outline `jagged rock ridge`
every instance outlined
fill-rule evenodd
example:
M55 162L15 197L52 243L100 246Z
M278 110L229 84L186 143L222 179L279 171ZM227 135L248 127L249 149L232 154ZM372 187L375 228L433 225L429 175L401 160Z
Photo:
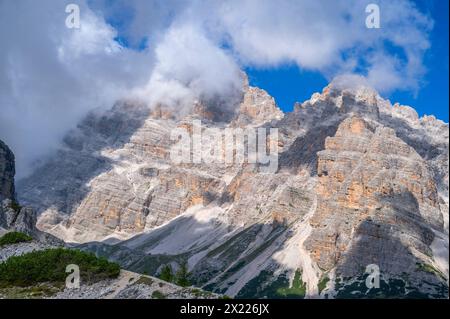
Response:
M305 287L300 297L341 296L352 285L358 284L368 264L378 264L384 283L401 285L396 295L444 296L448 290L448 125L430 116L419 118L411 107L390 104L367 86L345 89L332 83L309 100L296 106L292 113L283 114L269 95L261 89L246 86L236 116L229 122L217 122L203 106L197 106L194 113L181 119L162 112L150 112L142 103L120 102L107 114L91 114L66 138L64 147L32 175L19 183L19 199L40 209L39 227L65 240L84 243L83 247L117 261L130 270L157 274L163 264L175 264L187 259L197 285L218 292L240 297L272 295L276 285L290 286L298 273ZM272 174L263 174L252 164L234 165L173 164L170 160L170 131L177 127L190 128L193 119L202 119L204 126L212 128L239 127L275 127L279 129L279 170Z

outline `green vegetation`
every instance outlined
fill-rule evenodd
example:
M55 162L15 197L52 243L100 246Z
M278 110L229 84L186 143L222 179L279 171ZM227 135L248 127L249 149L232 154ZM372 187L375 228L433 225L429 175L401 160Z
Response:
M119 265L110 262L103 258L97 258L94 254L72 249L57 248L31 252L20 256L15 256L11 257L6 261L0 264L0 288L33 286L40 283L63 284L68 274L65 267L70 264L78 265L80 269L81 282L89 284L110 278L114 278L118 277L120 270Z
M417 269L417 270L427 272L438 276L444 279L445 281L445 276L437 269L431 265L424 263L416 263Z
M23 233L19 232L10 232L8 233L7 233L1 237L0 238L0 247L17 243L26 242L32 241L32 237Z
M303 282L301 278L302 277L302 273L300 270L296 270L294 277L294 279L291 287L287 287L279 288L277 290L278 295L279 295L285 298L293 298L304 297L306 293L306 283Z
M20 206L18 202L14 201L12 201L10 205L10 208L14 210L16 212L20 212L20 211L22 208L21 204Z
M151 276L160 276L160 267L167 264L176 263L178 264L188 257L183 254L175 255L142 255L138 257L134 254L136 253L130 251L124 254L124 258L128 258L131 260L136 259L136 261L129 265L128 270L133 271L140 273L144 273ZM112 254L106 254L103 256L108 256Z
M163 267L160 274L159 278L162 280L169 282L173 282L174 278L173 272L171 267L169 264L164 266Z
M164 265L160 273L159 278L164 281L173 283L182 287L184 287L191 286L190 277L190 273L188 272L188 268L186 260L182 260L180 264L179 268L175 275L174 275L171 267L170 264Z
M269 271L263 270L259 275L248 282L238 294L236 297L237 299L244 298L242 299L253 298L268 298L279 299L283 298L290 299L303 299L306 293L306 284L301 279L302 272L298 269L295 273L292 286L289 285L289 280L285 274L282 274L273 281L274 274Z
M145 276L141 276L134 284L144 284L150 286L152 285L154 281L150 278Z
M54 286L49 284L40 284L36 286L26 287L17 287L5 288L0 290L0 297L11 299L34 299L34 298L38 299L42 298L49 297L57 293L61 290L61 287Z
M387 280L380 279L380 288L367 288L365 281L368 275L364 274L353 278L345 278L335 281L335 289L337 292L336 299L364 299L368 298L375 299L389 299L393 298L398 299L409 299L448 298L448 287L445 283L435 284L425 281L418 285L411 284L400 278L390 278Z
M212 292L207 291L196 288L189 288L186 290L197 298L207 298L212 296L213 295Z
M319 282L318 285L319 295L326 287L326 286L330 279L329 279L327 275L324 275Z
M166 296L161 292L157 290L155 290L152 294L152 298L157 299L166 299Z
M188 271L187 263L188 262L184 261L180 264L180 267L177 272L175 276L175 283L180 286L182 287L186 287L191 285L189 278L190 275Z

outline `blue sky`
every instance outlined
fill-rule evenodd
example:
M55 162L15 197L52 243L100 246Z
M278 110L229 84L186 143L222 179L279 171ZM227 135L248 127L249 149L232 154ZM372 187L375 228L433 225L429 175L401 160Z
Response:
M427 114L432 114L448 123L449 117L448 107L449 103L449 52L448 43L449 31L448 0L414 0L413 2L422 13L434 20L434 27L428 35L431 45L430 49L426 50L422 63L427 70L425 76L419 79L421 83L418 90L412 89L393 89L381 94L384 97L390 99L392 103L398 102L404 105L409 105L415 108L420 116ZM315 92L321 91L323 87L327 85L328 81L321 70L315 71L311 68L303 68L292 62L288 64L278 64L274 67L261 66L255 67L245 67L251 84L267 90L276 100L281 109L286 112L291 111L295 102L302 102L306 100ZM128 7L122 6L119 14L106 16L107 22L116 28L119 34L116 40L123 46L141 50L148 47L148 37L143 37L136 43L132 44L128 41L125 29L136 14ZM404 51L396 47L389 47L389 43L386 43L387 53L404 59ZM95 7L96 1L90 0L91 5ZM118 2L107 0L109 4ZM383 11L381 17L383 20Z
M418 92L395 90L388 94L382 95L393 103L397 102L414 107L420 115L431 114L448 123L449 119L449 47L448 43L449 33L449 0L423 0L415 1L418 8L434 20L434 27L430 35L431 48L425 54L424 62L427 72L423 79L423 83ZM295 65L286 65L279 68L248 68L247 71L251 84L265 89L275 98L277 103L283 111L291 111L295 102L302 102L308 99L315 92L320 92L323 87L327 85L328 81L320 72L301 70Z

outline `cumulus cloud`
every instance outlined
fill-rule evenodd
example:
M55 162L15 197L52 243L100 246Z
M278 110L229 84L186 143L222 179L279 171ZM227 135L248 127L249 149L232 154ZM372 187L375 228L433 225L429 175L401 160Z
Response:
M150 105L160 103L170 107L174 107L184 113L188 112L197 99L209 103L217 100L223 101L222 106L231 109L237 104L242 88L241 71L234 60L222 50L209 40L205 36L199 29L190 25L180 25L170 29L156 48L156 64L148 84L144 90L144 96L148 96Z
M370 84L366 77L360 75L354 74L343 74L336 76L331 82L332 86L337 89L340 90L348 89L351 90L358 90L359 88L363 88L370 87Z
M105 107L109 107L130 89L141 82L145 82L142 71L146 64L152 64L151 59L144 59L140 54L122 47L114 40L117 31L92 12L84 2L79 2L82 14L81 29L77 30L65 28L66 15L64 1L0 1L0 38L2 43L0 53L0 139L4 140L13 150L16 156L18 177L28 173L34 161L56 148L65 133L70 129L91 109Z
M394 89L417 89L420 85L420 79L425 70L422 64L423 56L430 44L427 37L433 22L420 12L408 1L376 1L380 8L381 22L381 29L368 29L365 24L367 15L365 11L367 3L360 1L295 1L245 0L243 1L226 1L217 6L208 16L217 23L210 23L220 29L219 34L227 41L242 64L257 66L277 66L284 63L294 63L303 69L318 70L330 79L339 74L357 71L367 77L372 85L381 91L388 91ZM379 77L385 77L383 82Z
M0 1L0 138L9 144L16 154L19 175L26 175L35 160L57 147L64 134L75 125L91 109L109 107L118 99L135 95L147 101L150 106L161 103L183 112L187 112L195 100L226 101L222 106L233 108L242 84L240 69L247 67L276 67L286 64L294 64L303 69L319 71L331 80L336 76L354 73L382 92L398 89L419 90L424 71L423 58L429 46L428 34L433 25L432 20L417 9L412 2L405 0L394 1L382 0L376 2L380 7L381 29L366 29L365 2L354 0L340 1L324 0L310 1L288 0L209 0L126 0L30 1ZM81 29L67 29L64 24L66 18L65 7L69 3L80 4Z

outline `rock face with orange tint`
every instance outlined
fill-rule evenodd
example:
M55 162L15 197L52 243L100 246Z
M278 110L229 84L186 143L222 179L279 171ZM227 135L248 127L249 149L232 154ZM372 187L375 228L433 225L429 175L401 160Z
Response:
M376 264L382 269L390 274L401 274L408 267L407 273L414 270L416 258L432 255L430 247L434 238L433 230L444 231L444 223L439 204L439 198L436 185L428 169L427 164L414 149L397 137L394 130L378 124L371 124L358 117L350 117L340 124L334 137L328 137L325 142L325 150L318 152L318 172L319 179L316 188L318 199L317 209L310 221L313 230L305 245L320 268L326 272L338 265L339 273L346 277L358 275L361 269L370 264ZM392 252L392 258L387 258L387 252ZM367 247L361 247L362 243L366 243ZM377 244L377 249L370 248Z
M239 107L239 112L237 117L234 121L235 125L243 126L248 125L258 126L263 124L272 120L281 120L284 116L283 112L277 107L274 99L265 91L259 88L253 87L249 87L245 92L242 102Z
M207 199L207 192L211 192L221 185L219 180L193 174L188 174L184 171L175 169L159 169L142 167L136 171L124 176L113 171L108 172L92 181L92 189L83 200L75 212L68 221L66 226L70 231L70 236L81 241L89 241L103 238L115 233L126 237L160 225L174 218L191 206L206 203ZM132 178L132 183L125 177Z
M120 102L109 111L90 114L64 140L63 147L27 178L18 182L20 202L35 207L39 213L38 227L67 241L84 243L81 247L118 262L126 269L157 275L164 264L176 265L187 259L194 284L205 289L240 297L264 297L300 277L305 287L305 297L340 296L343 281L349 281L351 290L358 282L363 291L367 265L377 265L385 282L402 283L403 288L395 292L401 298L413 291L434 297L444 295L448 286L448 125L432 116L419 117L414 109L384 100L373 89L359 85L348 87L332 83L303 103L297 103L293 112L284 114L266 91L244 83L241 100L234 103L229 101L195 102L187 114L177 114L160 106L150 108L143 102ZM201 120L204 130L278 128L278 169L267 174L251 163L178 163L170 159L172 129L183 128L190 134L194 131L193 120ZM221 151L231 145L222 143Z

